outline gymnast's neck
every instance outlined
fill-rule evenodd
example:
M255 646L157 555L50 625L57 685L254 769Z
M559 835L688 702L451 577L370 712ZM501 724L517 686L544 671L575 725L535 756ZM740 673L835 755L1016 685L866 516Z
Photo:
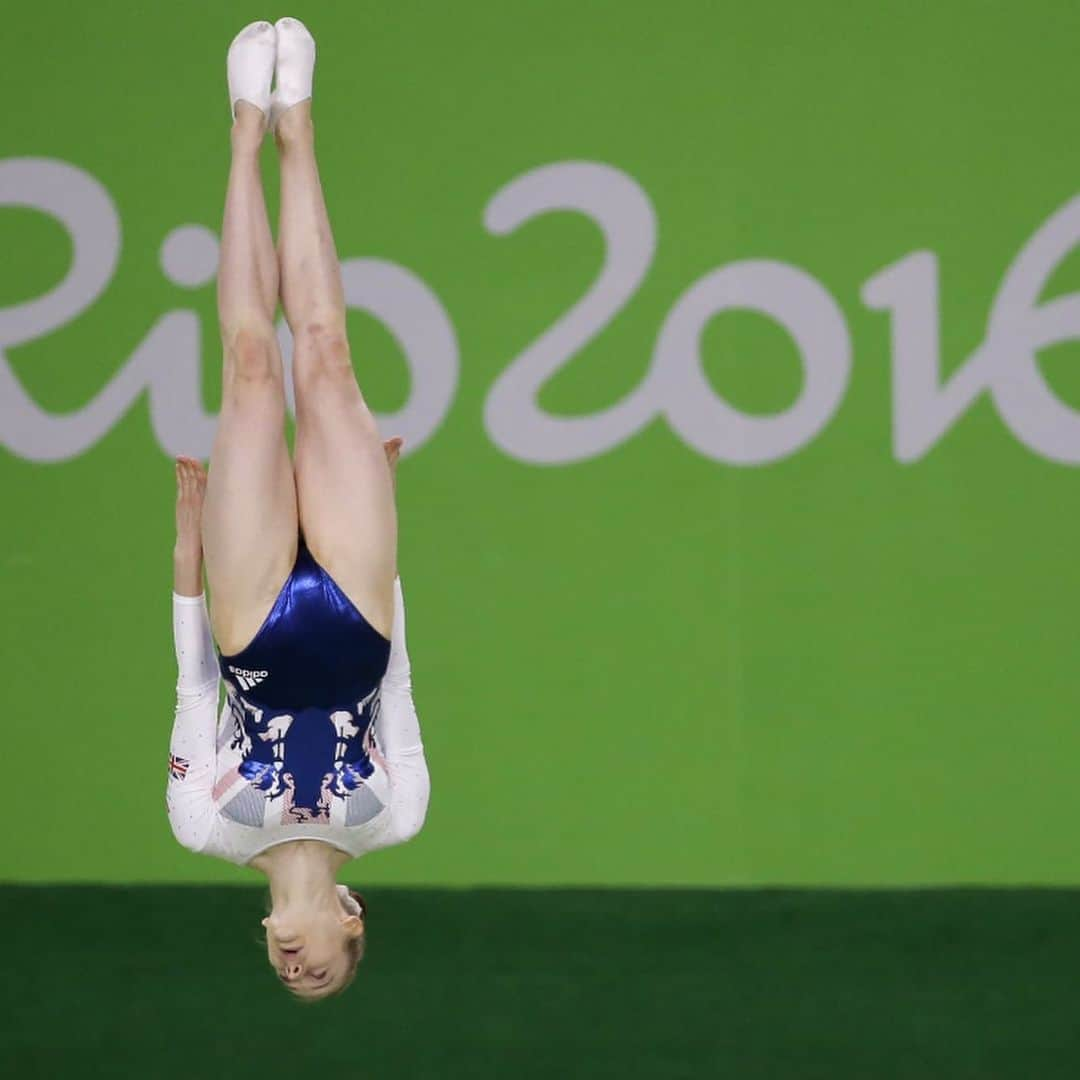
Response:
M337 907L336 880L338 869L350 859L347 854L318 840L299 840L274 846L254 859L250 865L265 874L269 881L273 909L280 912L299 907L326 906Z

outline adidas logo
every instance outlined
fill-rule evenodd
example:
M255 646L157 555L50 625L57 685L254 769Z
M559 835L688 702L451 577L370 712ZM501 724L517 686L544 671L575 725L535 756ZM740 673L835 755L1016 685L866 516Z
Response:
M254 671L238 668L232 665L228 665L230 671L235 677L242 689L248 690L262 682L269 674L267 670Z

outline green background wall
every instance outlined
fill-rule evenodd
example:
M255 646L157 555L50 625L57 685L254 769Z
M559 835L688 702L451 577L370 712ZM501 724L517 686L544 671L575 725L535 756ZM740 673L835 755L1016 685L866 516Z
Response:
M401 551L416 691L434 784L428 824L417 841L352 866L355 881L405 884L1078 883L1075 640L1077 482L1072 464L1023 443L983 392L916 461L897 460L889 319L860 298L866 280L915 250L938 256L942 371L959 371L982 340L1000 278L1038 228L1080 190L1076 63L1080 13L1059 2L866 5L483 3L297 6L320 43L315 107L324 180L341 258L382 258L410 270L446 308L460 352L460 378L447 417L400 467ZM235 881L248 875L178 848L164 818L165 762L176 672L171 648L172 471L143 393L91 447L55 463L0 448L0 641L6 824L0 839L0 877L8 880ZM223 52L240 25L286 13L240 4L26 6L5 15L0 157L66 161L104 185L122 224L120 260L101 297L70 323L2 353L39 407L57 415L82 408L123 368L163 315L192 310L200 319L203 406L218 409L220 368L213 285L179 288L161 271L160 245L177 225L219 226L229 142ZM733 260L774 259L807 272L838 304L851 339L851 376L834 416L799 449L765 465L721 462L687 444L663 417L585 460L543 465L515 459L487 435L483 406L497 377L588 290L605 261L602 232L581 213L546 213L506 237L484 228L484 208L509 182L540 167L574 160L607 165L640 186L657 216L656 250L642 283L606 328L541 389L540 407L559 416L598 413L640 385L667 314L698 279ZM710 320L702 337L703 373L715 391L748 415L781 413L803 393L804 371L789 335L761 314L731 311ZM45 293L66 274L72 243L56 219L28 207L0 206L0 335L10 330L10 310ZM378 320L357 309L349 319L360 382L377 412L400 410L411 391L399 344ZM1080 406L1078 351L1067 326L1038 356L1039 370L1068 411ZM1080 262L1069 256L1049 279L1046 297L1080 290ZM1037 409L1028 424L1052 439L1061 419ZM271 147L263 162L272 205L277 184Z

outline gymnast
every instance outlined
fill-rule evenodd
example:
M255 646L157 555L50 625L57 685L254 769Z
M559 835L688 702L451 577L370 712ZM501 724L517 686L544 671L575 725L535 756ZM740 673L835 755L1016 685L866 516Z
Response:
M430 785L412 693L401 584L396 565L395 468L402 440L383 442L355 379L348 342L340 271L316 163L311 108L315 43L301 21L250 23L233 40L226 59L233 125L218 278L218 308L224 360L222 405L208 473L192 458L177 458L177 537L174 559L173 624L179 674L167 789L168 816L174 835L186 848L257 869L269 879L271 911L263 921L270 964L293 994L313 1000L339 992L351 982L364 951L366 910L362 898L335 880L348 860L413 837L425 821ZM285 435L284 372L273 325L278 290L294 341L295 452L291 461ZM267 129L272 130L280 155L281 201L277 252L269 228L257 155ZM203 592L203 562L212 605ZM226 700L217 712L222 681Z

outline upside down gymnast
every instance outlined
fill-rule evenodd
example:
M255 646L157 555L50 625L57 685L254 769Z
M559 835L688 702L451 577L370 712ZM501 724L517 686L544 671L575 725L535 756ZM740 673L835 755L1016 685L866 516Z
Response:
M293 994L312 999L337 993L351 982L364 949L366 911L361 897L335 881L343 863L373 850L410 839L424 824L430 785L410 683L401 583L397 575L394 476L401 439L383 442L355 379L348 342L340 271L316 163L311 108L315 44L302 22L251 23L228 48L227 75L234 123L218 275L218 307L224 358L222 405L208 473L192 458L177 459L177 543L174 556L173 624L179 676L166 791L170 825L181 845L252 868L269 878L272 911L263 921L270 964ZM286 441L284 373L273 324L279 294L294 340L295 452L291 461ZM281 195L278 246L275 252L261 184L258 150L271 129L280 155ZM212 602L208 610L203 587L203 562ZM221 681L227 698L218 712Z

